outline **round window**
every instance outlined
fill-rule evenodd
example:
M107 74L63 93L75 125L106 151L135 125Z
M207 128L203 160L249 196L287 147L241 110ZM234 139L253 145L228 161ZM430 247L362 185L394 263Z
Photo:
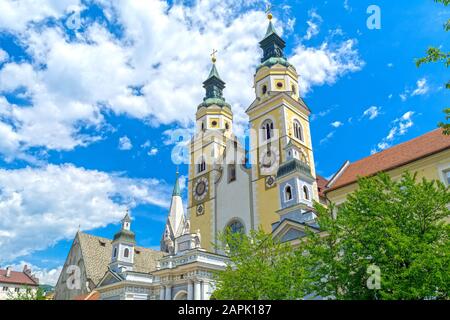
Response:
M278 88L282 88L283 87L283 83L281 82L277 82L277 86Z
M213 127L217 126L217 121L212 121L211 125L212 123L212 126L215 126Z
M244 233L244 228L243 224L239 221L235 220L236 221L232 221L228 226L229 230L230 228L231 233Z

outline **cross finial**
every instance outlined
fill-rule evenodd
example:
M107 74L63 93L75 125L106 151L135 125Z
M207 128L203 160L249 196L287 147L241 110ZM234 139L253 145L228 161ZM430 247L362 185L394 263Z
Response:
M271 12L272 6L270 2L268 2L266 6L266 10L265 12L267 15L267 17L270 21L272 18L273 17Z
M215 49L214 48L211 54L211 59L214 64L216 61L216 53L219 52Z

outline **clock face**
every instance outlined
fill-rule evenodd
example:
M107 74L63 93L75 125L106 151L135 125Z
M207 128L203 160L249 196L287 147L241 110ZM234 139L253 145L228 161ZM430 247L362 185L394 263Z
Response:
M264 150L263 150L260 156L260 170L262 175L271 175L276 174L276 170L278 169L279 155L278 150L274 147L272 146L268 148Z
M202 200L206 197L208 190L208 179L205 177L201 177L195 182L194 189L194 197L197 201L201 201Z
M198 183L196 187L196 191L197 195L202 196L206 189L206 184L202 181Z

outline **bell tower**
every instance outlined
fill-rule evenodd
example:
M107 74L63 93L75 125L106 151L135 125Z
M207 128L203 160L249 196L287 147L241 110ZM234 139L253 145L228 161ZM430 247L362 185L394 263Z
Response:
M136 244L134 231L131 231L131 219L127 210L126 214L122 220L121 230L115 234L112 243L112 255L110 264L110 268L116 272L125 272L123 271L133 270L134 262L134 248Z
M205 96L202 103L198 106L196 114L196 132L190 143L190 162L188 188L189 192L188 197L188 209L190 222L192 230L198 230L201 234L201 247L209 250L213 250L211 243L215 241L214 237L215 231L214 227L216 222L216 188L215 184L218 180L221 174L220 165L224 159L223 158L228 141L235 138L232 131L233 123L233 114L230 106L226 101L223 95L223 91L225 87L225 83L219 75L216 65L216 51L212 52L212 66L207 79L202 83L205 90Z
M277 33L272 22L272 15L269 10L267 17L269 21L268 27L264 37L259 43L263 53L260 64L257 68L254 76L255 100L246 111L249 118L252 135L251 140L252 174L253 206L255 210L255 225L261 225L265 232L270 232L272 223L279 220L277 212L280 208L280 202L278 172L282 165L292 159L294 151L287 146L289 142L297 148L295 151L304 156L310 169L310 174L315 183L315 172L309 123L310 110L300 96L298 81L298 75L295 68L287 59L284 52L285 42ZM319 200L316 186L311 189L311 199Z

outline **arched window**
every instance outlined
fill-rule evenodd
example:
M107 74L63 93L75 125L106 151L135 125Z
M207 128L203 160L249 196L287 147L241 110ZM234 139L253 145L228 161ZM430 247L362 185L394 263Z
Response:
M309 191L307 187L308 186L303 186L304 199L307 200L311 199L310 198Z
M263 135L264 140L270 140L273 136L274 135L273 132L274 126L272 121L268 119L264 121L262 125Z
M292 200L292 190L291 186L287 185L285 188L285 201L289 201Z
M262 88L262 93L263 95L267 93L267 85L263 85Z
M115 246L113 253L113 254L114 259L117 255L117 249Z
M129 249L127 248L125 248L124 253L124 257L127 258L129 257Z
M296 89L295 85L292 85L292 92L295 96L296 92L297 94Z
M201 130L204 131L205 131L205 125L203 121L201 124Z
M239 233L243 234L244 232L244 227L242 223L238 220L233 220L228 224L227 229L228 229L232 232L230 233Z
M298 120L294 120L293 124L294 130L294 134L295 138L299 139L299 140L303 141L303 134L301 125L299 121Z
M206 165L204 157L201 157L199 163L197 165L197 171L198 173L202 172L206 170Z

